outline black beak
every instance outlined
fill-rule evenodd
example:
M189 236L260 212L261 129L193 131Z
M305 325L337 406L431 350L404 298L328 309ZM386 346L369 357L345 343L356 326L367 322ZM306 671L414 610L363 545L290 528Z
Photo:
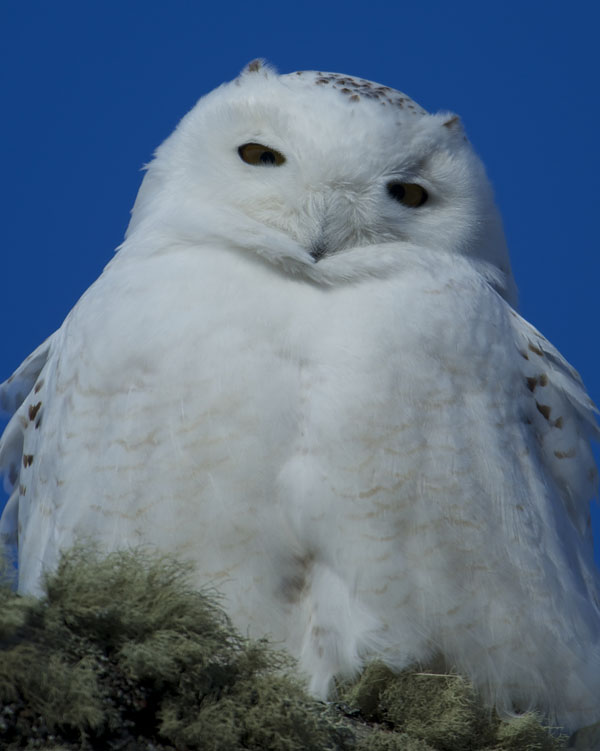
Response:
M317 262L322 258L323 258L327 251L324 246L320 244L315 244L310 253L311 257Z

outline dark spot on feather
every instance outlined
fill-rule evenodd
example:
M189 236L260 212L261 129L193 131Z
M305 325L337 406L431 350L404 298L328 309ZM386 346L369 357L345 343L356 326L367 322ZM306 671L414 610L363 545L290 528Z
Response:
M539 380L540 386L545 387L548 383L548 379L546 374L542 374L541 376L540 374Z
M575 449L570 449L570 450L566 452L558 451L554 451L554 455L559 459L569 458L573 458L576 454L576 453Z
M539 404L536 400L536 406L539 412L543 415L546 420L550 420L551 407L547 405L543 405Z
M302 556L294 556L293 561L293 572L282 578L281 587L280 592L286 600L291 603L297 602L300 598L307 585L308 576L314 562L314 555L311 551Z
M554 427L560 429L564 428L563 427L563 417L561 416L558 418L557 418L553 424Z
M34 405L30 405L29 408L28 413L30 421L34 420L42 404L41 401Z
M534 345L530 342L529 341L528 348L528 349L536 354L542 358L544 354L542 350Z
M529 360L529 357L527 353L522 351L519 351L519 353L524 359Z
M23 465L25 468L32 465L34 457L35 456L28 454L30 455L23 455Z
M355 101L355 102L360 100L360 99L359 95L355 94L352 94L354 95L350 96L350 101Z
M21 484L19 486L19 491L20 495L25 495L26 493L26 486L25 486Z
M44 385L44 381L45 380L41 379L36 383L34 390L35 393L38 393L43 386Z
M528 389L533 393L538 383L538 379L534 377L528 377L526 380Z

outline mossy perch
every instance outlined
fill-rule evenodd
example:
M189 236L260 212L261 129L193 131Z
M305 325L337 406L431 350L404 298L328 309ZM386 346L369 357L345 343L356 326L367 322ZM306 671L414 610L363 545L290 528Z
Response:
M548 751L565 748L565 737L551 736L532 714L504 723L480 704L470 685L458 676L406 671L397 676L380 664L371 664L356 683L340 688L340 702L326 705L309 697L294 672L294 660L261 641L247 641L233 630L214 592L198 592L189 584L189 568L169 558L142 552L117 552L103 558L95 549L77 548L63 557L56 573L46 578L44 600L17 596L6 586L0 589L0 748L10 751L27 748L48 751L233 751L497 751Z

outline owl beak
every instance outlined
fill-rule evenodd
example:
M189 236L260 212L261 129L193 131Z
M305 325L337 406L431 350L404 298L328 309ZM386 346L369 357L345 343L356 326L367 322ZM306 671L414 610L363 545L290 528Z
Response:
M310 254L313 259L314 259L315 263L325 256L327 251L326 247L321 243L315 243L312 247Z

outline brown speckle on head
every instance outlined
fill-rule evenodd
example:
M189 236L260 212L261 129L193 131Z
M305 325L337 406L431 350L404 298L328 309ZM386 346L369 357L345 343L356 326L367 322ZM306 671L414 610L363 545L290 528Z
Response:
M332 73L324 73L319 71L313 74L315 84L322 86L327 85L341 92L352 102L360 101L361 97L370 99L401 108L405 105L409 107L412 114L427 114L424 110L404 94L389 87L376 84L365 79L359 79L349 76Z
M541 404L536 401L536 405L537 409L543 416L546 420L550 419L551 410L551 406Z
M528 348L529 350L534 353L541 357L545 356L544 355L543 351L532 343L530 342L529 341Z
M29 420L32 421L34 420L42 404L41 401L34 405L30 405L28 411Z
M20 484L19 487L19 494L21 495L25 495L26 493L26 486L25 486L22 484Z
M555 420L553 424L553 427L560 429L564 428L563 427L563 417L561 416Z
M548 383L548 378L546 374L541 374L539 378L539 382L540 386L545 387Z
M40 391L44 384L44 380L42 379L40 379L36 384L34 388L34 392L37 393Z
M31 454L27 454L23 455L23 466L26 468L32 465L34 458L35 457Z

